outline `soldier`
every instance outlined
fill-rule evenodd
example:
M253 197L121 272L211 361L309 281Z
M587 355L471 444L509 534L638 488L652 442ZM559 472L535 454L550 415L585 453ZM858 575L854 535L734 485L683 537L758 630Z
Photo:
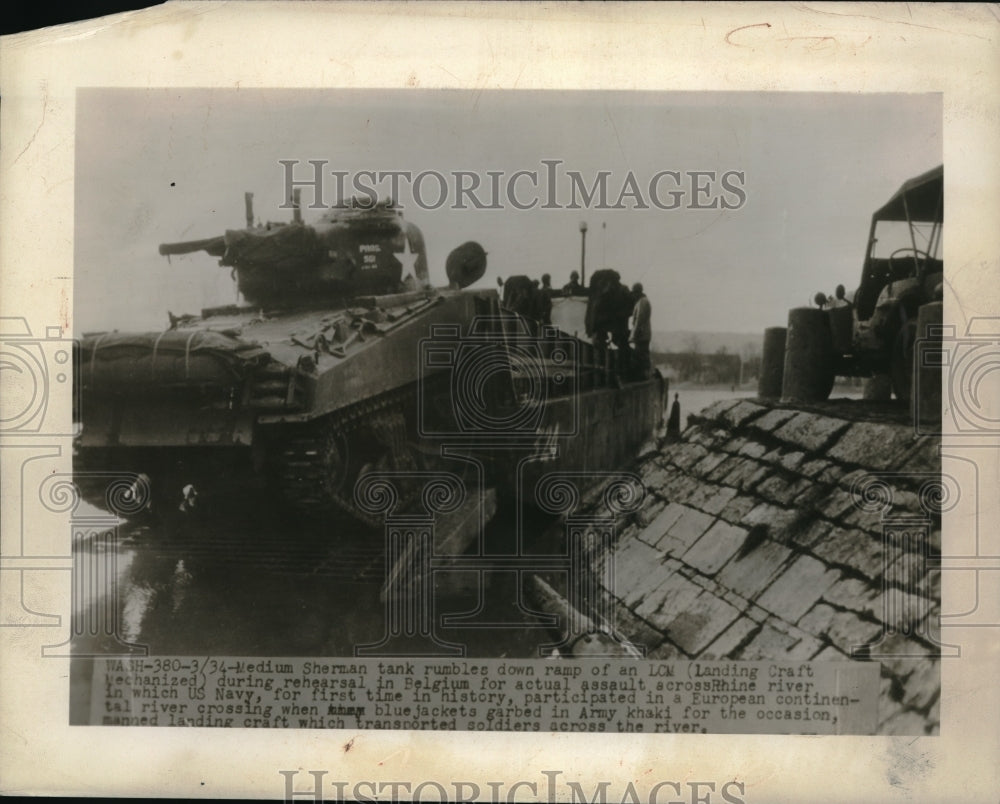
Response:
M670 438L677 438L680 434L681 411L679 401L679 394L675 393L675 398L670 411L667 428L667 433Z
M551 325L552 299L554 292L551 286L551 277L547 272L541 276L541 285L539 299L540 321L546 325Z
M611 274L614 274L614 281L618 281L618 273L607 270L599 270L591 277L590 291L586 309L585 322L586 334L591 340L594 347L594 353L595 363L600 367L604 366L607 348L608 332L605 310L606 304L605 287L611 279Z
M634 356L635 370L639 379L647 379L650 372L651 311L651 306L641 283L634 283L632 290L632 295L635 300L632 316L633 322L631 341L634 345L635 352Z
M533 317L534 307L533 299L535 290L532 282L528 276L518 275L507 279L503 286L503 306L509 310L526 317Z
M530 299L530 312L528 317L538 322L542 322L545 314L545 297L539 279L532 279L532 289Z
M852 304L846 298L846 293L844 285L840 284L835 288L835 298L832 300L828 300L830 309L849 306Z
M611 319L611 338L617 349L618 372L621 377L626 377L632 374L632 353L629 340L629 322L634 306L632 294L628 287L619 281L611 287L610 294L612 302Z
M630 354L629 343L629 320L633 307L633 300L628 288L620 282L620 276L616 271L609 269L602 269L595 272L591 281L586 317L586 333L591 337L595 350L595 360L599 366L605 363L608 336L618 349L618 371L624 373L628 371Z
M570 282L563 286L562 291L564 296L577 296L586 294L586 289L580 284L579 277L579 272L573 270L570 275Z

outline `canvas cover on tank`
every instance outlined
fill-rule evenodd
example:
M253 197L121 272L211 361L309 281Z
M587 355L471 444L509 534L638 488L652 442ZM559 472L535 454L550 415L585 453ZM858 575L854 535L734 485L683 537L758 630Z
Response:
M83 391L96 394L113 392L119 395L136 394L168 386L198 386L228 389L239 383L249 369L267 362L270 358L268 351L260 346L221 332L206 330L168 330L164 332L134 333L105 333L85 336L80 343L80 372Z

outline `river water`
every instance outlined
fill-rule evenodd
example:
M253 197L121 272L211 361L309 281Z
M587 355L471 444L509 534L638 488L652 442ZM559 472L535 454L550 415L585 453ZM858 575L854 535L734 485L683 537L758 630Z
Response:
M81 583L85 594L75 596L73 651L79 654L114 653L140 646L150 655L353 656L357 647L377 643L388 633L389 611L380 596L386 574L383 534L343 519L323 521L299 520L248 507L219 516L172 515L123 523L110 543L104 538L79 538L73 548L78 571L99 578L98 566L113 567L113 577L101 587ZM532 658L556 637L525 604L526 572L446 572L434 599L435 637L469 656ZM487 529L487 550L505 553L504 541L513 530L512 518L501 510ZM540 533L549 529L552 519L535 515L528 518L528 528ZM442 615L467 616L463 627L443 625Z
M687 388L680 386L675 388L671 387L669 395L671 404L676 393L679 397L682 413L682 424L686 419L687 415L699 412L718 401L739 398L754 398L758 395L756 388L733 389L729 388ZM862 388L845 385L836 385L831 395L831 399L861 399L863 395Z

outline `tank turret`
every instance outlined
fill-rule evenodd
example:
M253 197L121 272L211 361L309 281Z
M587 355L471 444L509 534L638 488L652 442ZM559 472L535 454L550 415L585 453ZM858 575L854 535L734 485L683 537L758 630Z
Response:
M160 244L159 253L167 257L202 251L219 258L219 265L233 267L240 291L248 304L268 309L335 304L339 300L360 296L390 294L429 287L426 251L422 234L417 226L406 221L391 199L376 203L363 199L355 199L331 208L314 224L303 223L296 203L292 222L253 224L252 195L247 193L247 226L242 229L227 230L224 235L191 241ZM470 277L464 274L463 283L469 284Z

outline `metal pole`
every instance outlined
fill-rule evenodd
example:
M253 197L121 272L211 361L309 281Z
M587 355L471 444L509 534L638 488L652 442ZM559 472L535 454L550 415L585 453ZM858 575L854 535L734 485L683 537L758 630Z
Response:
M585 247L587 228L587 223L584 221L580 223L581 241L581 274L580 281L582 286L586 286L585 271Z

